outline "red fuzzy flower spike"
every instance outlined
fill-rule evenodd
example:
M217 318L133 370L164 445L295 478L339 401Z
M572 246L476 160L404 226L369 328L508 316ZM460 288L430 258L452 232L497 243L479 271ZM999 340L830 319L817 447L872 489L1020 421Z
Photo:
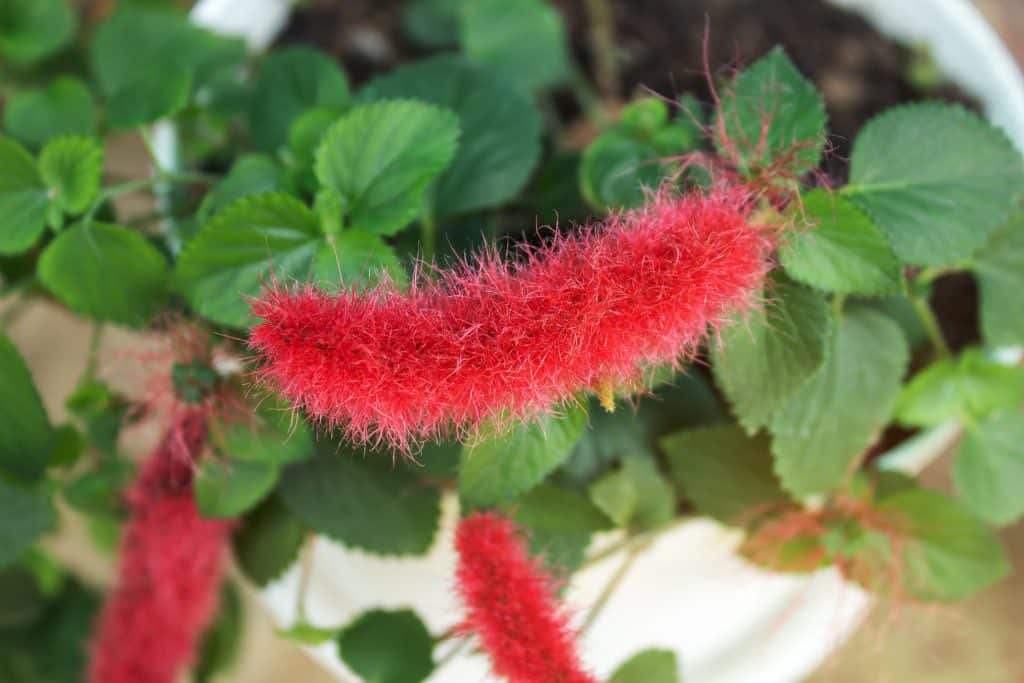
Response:
M253 304L253 313L264 321L253 329L249 344L265 358L259 375L313 417L345 430L354 442L384 443L405 451L416 441L436 437L450 426L465 430L502 415L524 420L546 412L583 389L602 391L611 386L635 386L644 367L679 360L692 353L710 327L722 322L730 312L751 306L764 277L771 243L765 231L749 224L750 197L740 189L722 189L709 194L660 192L643 208L620 213L568 236L556 235L548 246L523 249L522 259L509 265L490 251L435 278L418 275L407 293L387 283L368 293L349 289L333 296L311 286L291 291L274 286Z
M190 490L195 459L206 439L205 417L199 410L179 415L147 462L127 495L132 515L122 537L117 582L102 611L93 643L89 674L90 683L174 683L184 669L192 663L199 639L215 614L225 561L231 521L201 519Z
M455 543L459 558L456 578L459 592L466 609L465 629L477 635L491 659L494 673L513 683L596 683L596 679L582 669L575 647L574 636L553 594L554 580L544 572L538 561L529 559L525 545L510 521L491 513L478 513L463 520L457 531Z

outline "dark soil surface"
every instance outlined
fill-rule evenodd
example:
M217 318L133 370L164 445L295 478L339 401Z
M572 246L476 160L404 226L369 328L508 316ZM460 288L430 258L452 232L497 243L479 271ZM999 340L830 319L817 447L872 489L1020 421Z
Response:
M705 102L710 100L709 84L703 69L705 52L716 79L723 79L778 45L784 46L799 67L823 92L830 118L834 155L827 168L831 175L843 178L852 138L868 119L886 108L905 102L930 98L972 103L954 87L940 86L925 92L915 87L909 76L914 56L912 50L880 35L860 16L835 7L822 0L610 0L620 74L618 97L627 98L643 87L667 96L692 93ZM404 3L393 0L309 0L295 15L281 42L309 42L337 56L356 84L422 52L403 35L400 11ZM587 72L594 72L590 25L585 0L551 0L564 14L574 53ZM569 119L576 113L571 105L559 107Z

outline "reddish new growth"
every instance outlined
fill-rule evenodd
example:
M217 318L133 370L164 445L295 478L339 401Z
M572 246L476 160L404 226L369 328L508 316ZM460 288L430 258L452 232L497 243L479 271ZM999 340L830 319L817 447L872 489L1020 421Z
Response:
M546 412L586 388L606 394L611 386L635 386L644 368L690 356L710 327L721 323L731 311L751 306L766 271L770 239L749 221L751 198L741 189L719 189L709 194L660 192L643 208L619 213L567 236L556 235L548 246L522 249L522 260L507 264L490 251L435 278L418 275L407 293L387 283L368 293L350 289L331 296L311 286L290 291L275 286L252 307L262 322L252 330L250 345L265 358L260 375L310 415L334 427L343 427L354 442L384 443L406 451L414 441L436 437L449 426L464 430L500 416L524 419Z
M121 540L118 582L104 606L93 643L89 675L90 683L174 683L194 658L198 640L216 612L231 522L200 518L191 491L194 462L206 439L205 416L199 409L179 414L163 439L145 463L138 478L126 495L132 513Z
M553 595L553 582L537 561L529 558L525 545L510 521L491 513L478 513L462 521L457 531L455 543L459 558L456 576L458 591L466 609L464 629L478 636L491 659L494 673L513 683L596 683L596 679L582 669L575 647L574 636L568 624L566 616Z

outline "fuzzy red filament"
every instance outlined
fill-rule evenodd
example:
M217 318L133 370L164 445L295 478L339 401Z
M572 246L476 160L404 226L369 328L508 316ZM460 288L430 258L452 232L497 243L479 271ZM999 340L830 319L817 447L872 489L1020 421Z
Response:
M554 596L554 581L543 569L539 561L530 559L524 543L509 520L491 513L478 513L461 521L455 541L459 559L456 577L458 590L466 611L464 629L477 635L491 659L494 673L513 683L596 683L596 679L583 670L576 652L574 635L568 624L567 618Z
M232 522L200 518L190 489L195 460L206 438L204 416L196 411L181 415L146 462L127 496L131 514L121 540L117 583L103 608L92 646L89 679L90 683L174 683L193 661L199 639L215 614L226 556L228 535Z
M728 189L682 196L663 190L644 208L619 213L567 236L556 235L548 246L522 250L522 260L509 264L490 252L436 277L417 276L407 293L387 283L368 293L351 288L332 296L312 286L291 290L273 286L253 305L253 313L263 321L252 330L250 344L264 358L259 375L312 417L344 430L354 442L384 443L405 451L416 441L436 437L448 427L464 429L501 416L528 420L582 390L634 385L645 367L680 360L693 352L708 330L734 311L751 305L766 271L770 240L749 222L750 200L744 191Z

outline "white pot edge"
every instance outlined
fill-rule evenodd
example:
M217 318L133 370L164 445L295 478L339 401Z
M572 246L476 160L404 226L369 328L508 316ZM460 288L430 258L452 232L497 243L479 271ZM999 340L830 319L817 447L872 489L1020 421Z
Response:
M1024 80L1002 42L976 9L966 0L831 0L838 4L864 13L880 30L897 38L928 44L938 65L965 90L980 99L990 119L1005 129L1018 147L1024 149ZM707 683L739 683L756 679L764 683L794 681L808 674L857 627L871 605L870 598L857 588L847 586L834 571L817 573L807 586L790 589L791 604L748 634L750 647L742 661L724 661L722 666L702 672L689 672L686 680ZM254 52L266 48L287 22L292 0L199 0L192 12L193 20L209 29L244 38ZM924 467L956 438L957 426L947 425L922 434L883 457L883 466L916 471ZM294 570L262 593L268 609L284 624L292 620L298 573ZM723 548L735 543L735 534L703 520L685 526L705 535L710 548ZM332 645L309 649L313 657L342 680L354 679L337 658ZM176 146L173 131L158 136L161 157L173 164ZM615 662L622 657L599 657L585 639L583 646L588 663L598 658ZM569 601L587 605L587 589L576 589ZM764 626L772 626L771 648L764 647ZM456 673L448 668L443 679L450 683ZM829 627L830 638L821 639L822 626ZM476 673L458 680L481 680ZM445 515L452 519L452 506L449 502ZM316 618L315 597L310 605ZM598 672L607 673L607 663ZM598 575L601 565L591 572ZM671 544L671 537L660 542Z

